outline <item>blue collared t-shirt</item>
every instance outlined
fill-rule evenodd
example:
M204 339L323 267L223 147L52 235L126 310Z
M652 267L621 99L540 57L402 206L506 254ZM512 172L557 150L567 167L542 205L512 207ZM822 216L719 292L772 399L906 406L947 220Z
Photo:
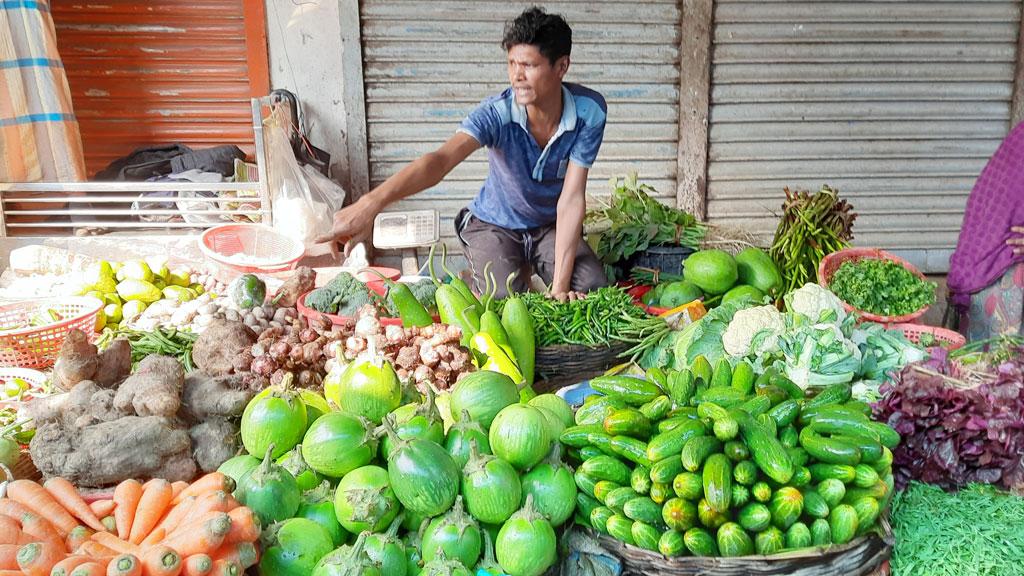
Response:
M462 123L458 131L467 133L488 149L488 175L479 193L469 207L476 217L488 223L515 230L528 229L552 224L556 218L557 201L562 189L569 160L584 168L590 168L595 160L603 138L607 109L604 98L597 92L580 85L563 83L563 111L557 131L542 151L528 128L526 108L517 104L511 88L484 100Z

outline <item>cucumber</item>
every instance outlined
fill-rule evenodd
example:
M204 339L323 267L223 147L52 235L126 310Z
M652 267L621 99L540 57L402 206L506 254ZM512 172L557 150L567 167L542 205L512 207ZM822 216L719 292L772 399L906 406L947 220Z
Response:
M687 369L669 375L669 394L674 404L678 406L687 406L696 391L696 384L692 372Z
M771 408L768 413L780 428L793 424L800 412L800 403L796 400L791 399L780 403Z
M630 471L628 467L616 458L604 455L586 461L581 464L579 470L596 480L608 480L616 483L620 485L628 485L630 478Z
M598 432L603 432L603 426L599 424L589 424L585 425L579 425L566 428L559 437L560 442L568 447L581 448L589 444L587 436L591 433Z
M762 426L766 433L773 437L778 438L778 427L773 419L767 414L763 414L754 418L755 421Z
M795 427L791 425L787 425L780 430L778 436L780 444L785 448L793 448L799 445L799 435Z
M733 378L733 372L732 367L728 360L724 357L719 360L715 366L709 388L720 388L731 387L731 383ZM745 395L741 390L738 391Z
M695 526L699 520L696 507L692 502L681 498L672 498L665 502L661 509L662 515L662 522L674 531L683 532Z
M879 500L883 500L889 495L890 489L888 483L884 480L880 479L875 485L869 488L847 488L843 501L847 503L852 503L863 497L871 497Z
M638 465L650 467L651 461L646 457L647 447L647 443L641 440L628 436L612 436L610 443L611 449L618 455Z
M670 398L666 395L662 395L639 407L640 412L650 420L653 421L661 420L671 410L672 402Z
M855 501L852 505L857 514L858 522L858 528L857 533L862 534L870 529L874 524L881 511L880 504L875 498L869 497L861 497Z
M727 522L720 527L717 532L717 543L721 557L738 557L750 555L754 553L754 543L748 534L738 524L731 522Z
M890 449L894 449L899 443L901 439L899 433L884 423L873 422L872 427L878 435L882 445Z
M731 490L732 493L730 506L734 508L742 507L750 501L750 490L745 486L734 483Z
M697 504L698 518L702 524L712 530L716 529L729 520L729 515L720 512L711 507L711 506L705 498L701 498Z
M772 490L769 484L760 480L751 487L751 494L757 502L766 503L770 501L772 496Z
M583 447L579 449L578 454L579 458L578 458L581 462L600 455L605 453L595 446L588 446Z
M832 510L844 500L847 491L845 485L839 479L827 479L820 482L816 489L821 496Z
M639 465L632 470L630 478L630 485L638 494L648 494L652 483L649 476L649 468Z
M774 493L768 507L771 512L773 525L781 529L786 530L798 520L803 511L803 497L800 491L795 488L788 486L783 486Z
M755 374L751 365L744 360L738 363L732 373L731 387L740 391L747 395L752 394L754 389Z
M772 403L770 397L758 395L748 399L738 406L737 408L755 417L761 414L768 412L772 407Z
M751 417L741 411L731 411L730 413L739 424L741 433L744 441L750 450L754 462L769 478L781 484L787 483L792 477L794 470L793 464L778 440L770 435Z
M823 415L832 415L850 419L868 420L868 418L859 412L843 405L826 405L809 408L805 405L800 408L802 409L798 418L798 423L804 426L808 425L815 419Z
M724 443L723 452L728 458L734 462L741 462L749 459L750 453L746 445L740 441L733 440Z
M695 527L686 531L684 535L684 543L686 547L692 555L700 557L709 557L718 556L718 549L715 539L706 529Z
M663 504L674 495L672 485L669 483L652 483L649 495L652 500L657 503Z
M606 523L608 534L612 537L626 544L635 545L635 541L632 534L633 521L622 515L616 513L609 518Z
M722 442L713 437L705 436L697 436L688 440L682 449L680 456L681 463L685 469L691 472L695 472L699 470L705 459L712 454L720 451L722 447Z
M720 419L729 418L728 413L725 409L713 402L709 401L702 401L697 408L697 415L702 418L716 421Z
M711 382L713 374L713 370L711 365L707 358L703 355L697 355L694 359L690 367L694 380L704 384L705 386L709 386Z
M631 530L634 541L638 547L657 552L662 532L646 523L639 521L634 521Z
M809 425L814 432L819 434L832 435L857 436L880 443L880 436L871 422L860 418L855 419L832 413L834 414L820 414L812 419Z
M661 483L668 483L672 482L676 476L684 471L682 463L679 457L671 456L654 464L650 469L650 477L652 482Z
M725 408L733 407L743 403L748 399L748 395L736 389L727 386L725 387L714 387L698 393L696 397L699 403L707 402L711 402Z
M806 466L809 460L808 453L802 448L798 446L791 448L785 448L786 453L793 465L794 470L801 466Z
M613 490L607 494L604 502L607 507L620 514L623 512L623 508L626 502L640 496L640 495L627 486Z
M651 432L651 420L637 409L633 408L625 408L614 411L606 417L603 423L604 429L606 433L612 436L623 435L631 436L636 438L645 439L649 437Z
M855 480L857 472L855 467L846 465L836 464L815 463L809 466L813 481L818 482L828 479L837 479L844 483L849 483Z
M700 420L687 420L677 427L654 436L647 445L646 456L651 462L656 462L670 456L678 455L687 441L694 437L701 436L705 433L705 426Z
M738 462L737 462L733 469L733 477L737 484L748 486L752 486L756 483L758 473L756 464L749 460L743 460Z
M576 412L574 419L577 425L591 425L595 424L600 426L608 415L615 410L627 407L626 401L617 396L591 395L587 400Z
M859 527L859 521L857 512L852 506L845 504L841 504L833 508L830 514L829 521L833 543L841 545L850 542L855 537Z
M607 496L611 492L622 487L622 486L613 482L605 480L601 480L595 483L593 493L596 500L605 505Z
M805 514L813 518L823 519L828 517L830 510L828 504L825 500L818 492L813 489L805 489L801 491L803 498L803 508Z
M653 525L657 525L662 523L662 507L646 496L639 496L626 502L623 507L623 514L631 519Z
M768 556L785 550L785 535L778 528L770 527L765 530L757 534L755 538L755 549L758 554Z
M875 470L881 475L883 475L891 470L894 456L891 450L887 447L883 446L883 453L880 459L872 464Z
M730 507L732 491L732 471L730 462L724 454L712 454L707 459L703 467L702 475L704 496L711 508L720 513L727 513Z
M850 400L852 396L852 389L850 385L845 383L839 383L827 386L813 398L806 401L804 405L805 409L809 409L832 404L842 404Z
M774 406L789 399L789 395L783 390L777 386L771 384L765 385L767 386L759 387L755 386L755 393L759 396L764 396L769 399L771 406Z
M770 378L770 384L779 388L785 392L790 399L797 400L803 399L805 395L804 389L802 389L786 376L782 374L776 374Z
M676 496L685 500L694 501L702 497L703 493L703 482L701 476L692 472L684 472L677 475L674 479L672 485L673 490Z
M600 502L582 493L577 493L576 500L576 508L583 518L587 519L589 524L591 515L594 509L603 506Z
M809 548L812 544L812 536L810 530L806 524L798 521L791 526L786 532L786 548L793 549Z
M855 467L855 473L853 481L854 485L860 488L871 488L880 480L878 473L871 467L864 464L860 464Z
M662 389L666 389L667 385L667 375L661 367L653 366L646 370L645 374L645 378L649 381L654 383Z
M790 485L799 488L809 485L811 483L812 479L810 472L807 467L801 466L796 468L793 476L790 481Z
M639 406L651 401L663 393L660 387L646 379L620 375L608 375L594 378L590 380L590 385L594 390L610 396L617 396L630 405Z
M729 417L714 421L713 428L714 436L722 442L726 442L736 438L739 433L739 427L737 422L733 419Z
M663 533L660 538L658 544L658 551L667 558L677 557L685 554L686 550L683 533L673 530L668 530Z
M812 536L812 544L815 546L827 546L832 544L831 528L827 519L819 518L814 521L810 528Z
M737 515L737 521L741 527L751 532L760 532L768 528L771 524L771 513L767 506L759 502L751 502L740 509Z
M608 533L607 524L610 518L616 514L611 509L601 506L592 510L589 519L592 527L602 533Z
M673 410L679 414L675 415L671 415L657 424L657 430L659 434L671 431L682 426L694 421L704 424L696 414L696 408L687 407L686 408ZM681 412L685 410L690 412Z
M612 438L613 437L603 432L593 432L588 435L588 441L592 447L599 449L603 454L614 457L618 456L614 449L612 447Z
M800 445L812 458L821 462L835 464L844 464L854 466L861 462L861 450L851 443L838 439L820 437L809 426L801 430L799 437Z
M581 492L589 496L594 497L594 489L598 480L578 469L574 474L574 481Z

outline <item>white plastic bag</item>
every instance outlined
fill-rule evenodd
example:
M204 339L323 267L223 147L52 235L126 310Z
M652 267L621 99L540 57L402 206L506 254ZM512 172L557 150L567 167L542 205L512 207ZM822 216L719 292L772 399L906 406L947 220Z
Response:
M268 181L272 198L273 227L279 232L301 242L308 248L314 245L316 238L329 233L332 229L333 213L341 207L345 197L345 191L335 183L309 167L300 166L291 148L289 135L292 128L284 107L277 106L264 122L264 133L266 146Z

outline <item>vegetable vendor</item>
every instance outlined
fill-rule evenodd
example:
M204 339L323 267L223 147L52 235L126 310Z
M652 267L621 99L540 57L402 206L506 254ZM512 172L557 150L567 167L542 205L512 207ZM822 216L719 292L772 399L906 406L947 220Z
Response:
M498 285L498 298L505 295L505 279L514 272L513 291L527 291L530 274L535 271L550 288L551 295L563 301L608 283L600 261L581 236L586 207L585 191L588 172L596 158L603 139L607 108L602 95L581 85L562 82L570 66L571 29L563 18L535 7L526 10L506 25L502 45L507 54L508 89L483 101L440 148L417 159L351 205L335 213L332 232L319 242L345 242L345 252L370 236L374 217L388 205L438 184L452 170L480 147L488 148L488 175L475 199L455 218L455 230L472 269L477 293L484 290L483 268L489 261Z
M969 196L957 247L950 259L950 270L948 275L949 305L946 323L957 329L972 341L1005 335L1024 334L1024 121L1011 130L983 170Z

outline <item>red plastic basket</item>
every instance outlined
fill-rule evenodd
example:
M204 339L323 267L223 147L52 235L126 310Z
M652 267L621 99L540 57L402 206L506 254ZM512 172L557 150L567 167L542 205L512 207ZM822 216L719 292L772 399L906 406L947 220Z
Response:
M278 232L272 228L263 225L234 223L217 226L204 231L199 240L200 249L204 254L218 269L218 274L237 275L248 273L271 273L287 271L295 268L304 253L304 245ZM243 263L232 261L232 257L240 254L247 256L249 261Z
M98 312L103 308L103 302L95 298L87 297L65 297L61 299L26 301L0 306L0 327L14 326L27 323L33 314L41 310L52 309L64 319L44 326L24 328L0 332L0 367L45 368L51 366L55 361L68 332L75 328L82 330L92 342L96 336L95 329Z
M309 319L317 319L325 315L335 325L341 325L354 322L357 318L324 313L310 308L305 305L306 296L310 293L305 293L299 299L296 304L297 311L303 316ZM402 322L400 318L379 317L380 325L385 326L392 325L401 326ZM440 322L440 318L434 314L433 319L435 323ZM383 296L383 293L378 292L378 294ZM377 292L377 290L372 291Z
M906 324L897 324L887 327L890 329L901 330L907 339L916 344L920 344L922 335L927 334L931 334L939 345L950 350L958 349L966 344L966 338L961 334L955 331L944 328L917 324L904 323Z
M832 276L844 262L868 259L875 259L892 261L902 266L923 280L927 279L918 269L904 259L883 250L875 248L848 248L828 255L820 261L817 275L819 284L827 288ZM913 323L927 312L929 306L925 306L913 313L897 316L885 316L857 309L843 301L844 309L848 312L855 312L865 320L889 325L904 323Z

